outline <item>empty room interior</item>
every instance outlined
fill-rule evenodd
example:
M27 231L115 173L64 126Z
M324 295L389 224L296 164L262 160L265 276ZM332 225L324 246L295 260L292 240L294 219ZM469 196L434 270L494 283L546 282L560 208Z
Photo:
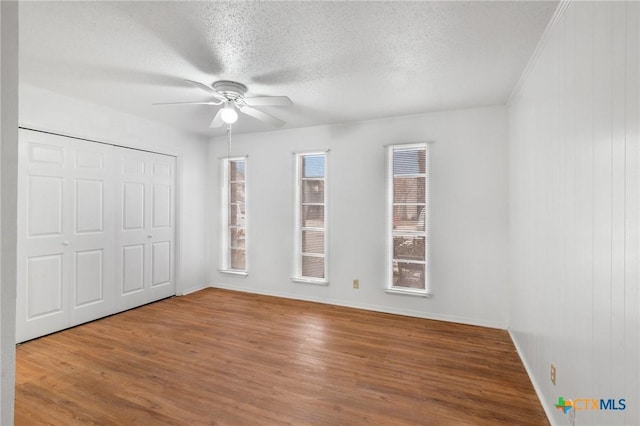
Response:
M639 425L640 421L640 2L562 1L287 2L93 1L0 2L0 185L0 374L0 424L387 425Z

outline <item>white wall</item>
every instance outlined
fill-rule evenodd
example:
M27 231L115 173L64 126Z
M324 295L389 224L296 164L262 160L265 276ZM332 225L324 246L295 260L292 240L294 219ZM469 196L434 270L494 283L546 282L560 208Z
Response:
M208 149L207 139L198 135L179 131L174 128L116 111L109 108L71 98L32 86L20 84L20 106L19 119L22 126L131 147L145 149L178 156L178 182L177 229L178 233L177 248L177 291L179 295L208 285L208 247L207 234L208 224L207 205L208 189L207 185L208 167L207 155Z
M17 193L18 97L18 2L0 2L0 136L1 140L0 151L0 180L2 188L0 202L0 234L1 238L0 255L0 424L9 425L13 423L15 371L15 342L16 260L15 256L17 207L16 200Z
M483 108L392 118L340 125L326 126L233 136L231 155L248 155L247 189L248 253L249 276L245 278L220 274L220 223L220 158L227 155L227 138L212 139L210 147L212 210L211 283L215 286L423 317L505 328L507 323L507 144L508 124L505 106ZM385 144L432 141L432 237L433 297L427 298L385 293ZM329 194L330 268L329 287L291 282L293 229L293 151L330 149L328 164ZM360 278L360 290L352 289L353 278Z
M540 53L510 104L510 140L509 151L511 270L510 331L553 424L567 425L571 419L553 406L558 398L626 398L627 409L623 411L576 411L575 423L581 425L640 425L639 316L639 157L639 5L635 3L601 2L572 2L560 13L546 35ZM549 372L551 362L557 366L557 383L552 385Z

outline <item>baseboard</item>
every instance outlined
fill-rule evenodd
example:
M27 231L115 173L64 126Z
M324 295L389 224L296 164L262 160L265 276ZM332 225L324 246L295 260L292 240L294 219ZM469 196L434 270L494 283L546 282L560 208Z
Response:
M551 425L554 426L553 420L551 408L551 403L546 402L544 396L541 390L531 368L526 359L523 355L523 352L517 340L510 330L507 330L509 334L510 338L514 345L517 353L534 388L534 390Z
M318 298L283 292L273 291L236 286L231 286L219 284L211 284L210 287L251 293L284 298L289 299L306 301L346 307L405 316L456 323L504 330L506 328L505 324L500 324L496 322L479 320L471 318L461 317L448 315L432 314L419 311L391 308L384 306L354 302L336 299Z
M208 284L201 284L203 285L187 288L189 289L184 289L179 292L175 294L179 296L184 296L201 290L212 287Z

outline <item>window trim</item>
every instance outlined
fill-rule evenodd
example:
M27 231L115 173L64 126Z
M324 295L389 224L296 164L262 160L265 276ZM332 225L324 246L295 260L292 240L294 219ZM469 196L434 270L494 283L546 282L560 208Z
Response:
M328 177L329 149L324 150L314 150L310 151L294 152L294 199L293 207L294 211L293 244L293 272L291 278L292 282L299 283L321 285L329 285L329 214L329 182ZM307 277L302 275L302 240L301 196L303 156L323 155L324 157L324 223L324 278Z
M386 224L385 236L387 249L386 252L386 267L385 292L391 294L397 294L422 297L432 297L431 274L431 182L431 155L430 148L432 141L385 145L386 163L386 201ZM425 260L424 289L418 289L406 287L394 286L393 281L393 194L394 189L393 160L393 155L395 150L411 149L416 148L425 149L425 205L424 209L425 213L424 233L425 243Z
M223 157L221 169L222 176L221 183L221 206L220 210L221 214L221 246L220 267L219 272L226 275L244 277L248 276L249 267L248 256L249 239L248 232L248 198L248 177L247 173L248 155L243 156ZM229 225L229 219L230 183L230 162L243 160L245 167L244 174L245 196L244 200L245 208L244 226L245 234L245 243L244 247L245 255L245 265L244 269L235 269L231 268Z

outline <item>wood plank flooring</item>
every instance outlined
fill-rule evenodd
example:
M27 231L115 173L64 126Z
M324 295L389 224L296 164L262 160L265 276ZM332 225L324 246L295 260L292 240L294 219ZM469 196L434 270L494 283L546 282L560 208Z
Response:
M548 425L548 421L506 331L440 322L209 288L187 296L169 299L25 343L17 347L16 425L56 424L143 425L494 425Z

